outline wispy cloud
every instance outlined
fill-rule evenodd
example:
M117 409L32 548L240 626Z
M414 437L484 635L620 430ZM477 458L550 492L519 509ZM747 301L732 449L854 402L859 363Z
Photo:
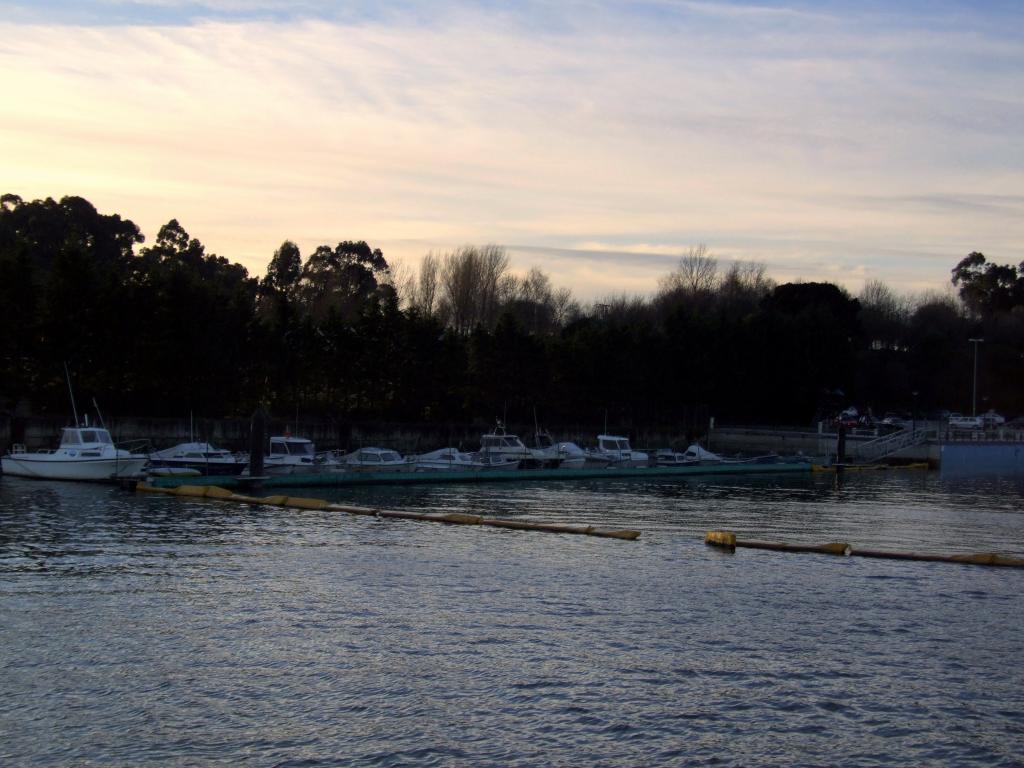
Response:
M70 6L20 6L0 28L0 64L6 74L0 121L7 190L27 196L78 194L137 221L150 234L174 216L213 250L261 271L281 239L293 238L305 248L348 237L388 244L392 254L413 262L426 251L475 242L507 243L522 269L536 253L576 292L590 296L622 281L651 288L685 248L702 241L724 257L764 261L776 272L889 278L898 283L942 282L959 256L985 242L1015 260L1024 237L1018 194L1024 180L1024 149L1016 129L1024 118L1024 49L1008 30L1020 13L997 19L956 6L922 17L835 3L774 5L698 2L588 2L498 10L486 4L444 2L389 5L256 2L108 2ZM897 245L902 256L869 257Z

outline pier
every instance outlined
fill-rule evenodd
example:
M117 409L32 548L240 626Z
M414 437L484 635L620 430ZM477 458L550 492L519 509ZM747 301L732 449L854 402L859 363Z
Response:
M575 481L599 479L644 478L679 478L724 475L757 475L810 473L813 465L803 462L747 463L742 462L675 467L639 467L635 468L500 470L436 472L330 472L265 476L259 481L263 488L343 487L372 485L455 484L536 481ZM150 485L157 488L175 488L181 486L218 486L224 488L241 488L251 484L246 477L168 477L151 477Z

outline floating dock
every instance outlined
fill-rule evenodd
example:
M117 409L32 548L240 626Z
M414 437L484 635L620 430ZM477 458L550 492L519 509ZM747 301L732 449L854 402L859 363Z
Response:
M1019 568L1024 568L1024 559L1017 558L995 553L976 553L949 555L926 553L883 551L854 548L848 542L833 542L815 545L798 544L758 541L742 541L737 539L734 532L726 531L708 531L704 540L707 545L733 552L738 548L745 548L794 553L812 553L838 556L917 561Z
M459 513L436 514L385 510L381 509L332 503L322 499L284 496L255 497L236 494L229 490L216 486L183 485L174 489L160 488L140 483L135 489L140 492L161 493L181 497L199 498L253 505L267 505L308 510L321 510L387 519L408 520L456 525L474 525L517 530L580 535L634 541L641 535L641 531L630 529L606 529L588 525L559 524L500 518L489 518L478 515Z
M749 463L742 462L676 467L656 467L581 469L496 470L437 472L329 472L302 474L274 475L258 478L214 476L202 477L152 477L148 482L154 488L175 488L181 486L217 486L223 488L243 488L258 484L265 488L342 487L372 485L483 483L535 481L573 481L603 479L642 478L678 478L720 475L758 475L810 473L813 465L803 462Z

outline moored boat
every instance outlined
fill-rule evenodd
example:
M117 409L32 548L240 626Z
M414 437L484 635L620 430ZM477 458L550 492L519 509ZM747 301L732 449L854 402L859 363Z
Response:
M719 464L728 461L721 456L703 448L698 444L694 443L689 446L683 454L684 463L688 465L697 464L705 465L714 464Z
M487 453L482 451L470 454L473 457L474 469L485 471L488 470L515 470L520 468L523 460L512 457L493 453Z
M656 450L654 457L656 466L661 467L674 467L683 466L689 463L684 452L679 452L666 448Z
M408 472L413 470L416 465L415 459L402 457L397 451L373 447L359 449L339 457L338 461L347 471L364 472Z
M191 470L200 475L216 475L233 476L238 474L248 465L248 455L231 453L228 449L217 448L207 442L187 442L165 449L149 453L148 471L152 474L168 475L173 474L185 474L185 470Z
M598 434L598 445L587 452L588 463L599 466L599 462L604 462L608 466L615 466L632 468L648 466L649 458L648 453L632 450L628 438L622 436Z
M564 458L559 448L549 433L545 431L538 430L534 435L534 445L529 449L535 462L542 468L558 468L564 465Z
M24 445L16 444L0 461L4 475L43 479L81 481L109 481L139 476L149 457L144 454L136 454L116 447L107 429L87 425L63 428L59 447L53 450L27 451Z
M575 443L566 441L555 444L561 461L560 468L567 469L581 469L586 467L587 461L587 456L585 451Z
M545 460L536 457L517 435L507 433L500 420L492 432L482 435L481 440L481 446L478 452L488 469L514 461L518 467L526 469L540 468L545 465Z
M415 471L420 472L443 471L470 471L482 468L473 458L471 454L460 451L453 447L447 447L419 455L415 460Z
M344 471L344 466L329 454L316 454L315 445L310 439L287 435L270 437L269 451L263 460L263 471L267 475L303 474ZM241 474L246 475L251 473L251 463Z

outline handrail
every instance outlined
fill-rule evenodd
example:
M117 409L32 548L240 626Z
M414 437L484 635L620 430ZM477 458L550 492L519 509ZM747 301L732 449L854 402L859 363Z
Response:
M848 446L851 457L863 459L876 460L893 454L902 449L924 443L938 437L938 430L926 428L909 431L904 430L880 437L873 440Z

